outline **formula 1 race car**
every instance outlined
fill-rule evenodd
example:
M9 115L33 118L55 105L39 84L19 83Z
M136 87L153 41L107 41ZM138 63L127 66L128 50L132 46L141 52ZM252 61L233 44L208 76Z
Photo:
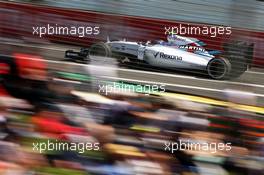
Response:
M71 51L66 51L65 57L75 59L86 61L92 55L118 58L117 59L121 62L128 60L133 63L134 61L161 68L176 69L188 69L194 71L194 70L205 71L207 75L214 79L226 79L239 77L241 75L247 70L251 63L253 52L253 45L242 42L235 41L223 46L224 50L223 52L215 50L208 50L204 48L205 44L197 39L176 35L172 35L167 38L168 41L162 41L162 40L151 42L149 41L145 43L137 42L132 42L124 40L102 42L94 44L88 49L82 49L77 55L79 56L69 56L75 52Z

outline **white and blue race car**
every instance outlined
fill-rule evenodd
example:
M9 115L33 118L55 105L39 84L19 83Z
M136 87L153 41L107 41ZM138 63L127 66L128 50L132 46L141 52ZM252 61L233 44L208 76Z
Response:
M141 62L155 67L173 69L184 69L204 71L213 79L225 79L238 77L245 72L250 64L252 59L253 45L247 44L243 42L235 42L224 45L224 52L213 50L207 50L204 43L194 38L185 37L177 35L168 36L167 41L141 42L134 42L122 40L102 42L94 44L88 49L83 49L79 52L70 51L66 51L65 57L75 59L80 59L84 61L88 61L90 56L94 55L98 56L113 57L117 58L120 62L124 62L126 60Z

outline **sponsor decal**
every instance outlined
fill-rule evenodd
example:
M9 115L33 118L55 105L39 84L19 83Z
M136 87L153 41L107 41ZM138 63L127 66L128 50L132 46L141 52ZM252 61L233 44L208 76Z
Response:
M179 46L180 49L185 49L194 51L198 51L205 52L205 49L197 46L183 45Z
M154 54L155 59L159 53L159 52L155 53Z
M158 54L160 58L165 59L177 60L178 62L178 60L181 61L182 59L182 57L181 56L173 55L169 55L162 52L157 52L153 54L155 58L157 58Z
M190 41L185 37L180 36L176 35L168 35L167 39L168 37L168 40L173 41L178 40L186 42Z

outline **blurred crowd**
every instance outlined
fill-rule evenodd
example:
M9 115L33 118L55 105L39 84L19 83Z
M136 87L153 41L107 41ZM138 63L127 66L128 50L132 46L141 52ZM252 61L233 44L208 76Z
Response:
M193 175L197 174L214 175L223 175L227 174L238 175L261 175L264 171L264 124L263 115L252 112L245 112L215 105L205 104L186 100L168 99L157 95L131 94L109 94L105 96L96 92L90 83L82 82L84 87L76 89L69 77L58 77L49 75L45 63L38 58L33 58L29 62L24 54L6 58L6 60L16 59L9 63L10 67L7 71L1 71L0 122L0 174L7 175L83 175L87 174L114 175L135 175L172 174ZM187 140L191 142L222 143L231 143L231 150L219 150L214 153L209 151L184 149L171 152L165 149L166 143L178 143L183 140ZM98 143L99 149L86 149L81 152L77 149L56 149L53 144L52 149L36 150L34 146L52 141L58 143Z

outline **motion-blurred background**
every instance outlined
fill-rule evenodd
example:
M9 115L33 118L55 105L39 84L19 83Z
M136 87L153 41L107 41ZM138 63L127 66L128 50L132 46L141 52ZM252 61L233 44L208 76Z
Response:
M164 174L247 175L263 174L264 170L264 122L263 118L264 110L264 51L264 2L255 0L166 0L162 1L154 0L85 0L53 1L49 0L25 1L0 1L0 52L1 56L0 121L0 174L6 175L33 174L53 174L57 175L76 174L141 174ZM106 59L97 56L88 64L63 61L66 50L78 50L99 41L106 41L107 37L114 39L125 39L135 41L166 40L164 26L180 26L226 26L232 28L232 34L213 37L209 35L184 35L197 38L207 44L207 48L223 50L225 43L237 40L253 45L252 61L249 69L241 77L230 80L211 80L202 73L198 76L195 71L168 71L142 65L120 65L112 58ZM42 37L33 34L33 27L48 25L68 26L100 26L100 34L82 37L66 35L46 35ZM107 82L125 83L133 86L150 84L165 85L166 92L161 93L151 93L147 95L135 92L102 94L98 92L98 84ZM231 143L232 150L213 153L209 151L199 151L179 150L172 153L165 150L165 142L179 143L182 139L195 143ZM65 150L48 150L41 153L33 150L33 143L45 143L51 140L72 143L100 143L100 150L82 152Z

